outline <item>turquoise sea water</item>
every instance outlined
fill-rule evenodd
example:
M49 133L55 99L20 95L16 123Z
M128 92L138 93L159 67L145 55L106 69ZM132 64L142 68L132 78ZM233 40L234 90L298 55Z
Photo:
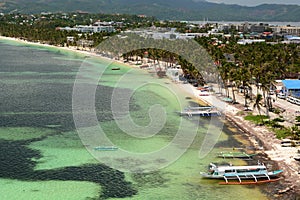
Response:
M180 90L168 79L158 79L146 71L131 68L123 64L115 63L99 58L87 57L83 55L54 48L23 44L0 39L0 185L1 199L143 199L185 199L189 200L202 199L246 199L268 199L260 190L260 186L220 186L217 181L201 179L199 172L206 171L209 162L221 162L225 160L215 158L216 153L224 148L237 147L244 145L234 139L242 139L230 125L226 126L215 148L203 159L199 159L199 150L201 146L209 125L208 119L198 121L184 117L185 134L196 130L197 134L182 156L165 167L158 170L145 173L137 173L121 172L117 166L122 162L128 165L155 166L155 163L124 160L113 157L122 151L145 154L160 150L171 143L180 127L180 117L174 112L190 104L192 100L185 98L190 95ZM100 126L109 140L120 149L113 152L93 152L94 141L81 141L74 123L72 108L72 98L74 84L78 70L81 66L86 66L85 71L80 78L80 84L91 85L96 83L97 87L94 96L94 103L98 123L85 124L81 129L88 131L94 131ZM145 138L135 137L122 129L113 115L111 102L116 88L122 94L121 98L132 93L128 106L132 121L139 126L144 127L150 124L153 119L164 119L155 113L152 120L149 115L150 106L161 105L166 116L163 127L153 136ZM233 164L247 164L243 161L232 160ZM182 148L181 143L176 143L175 150ZM108 154L105 156L97 157L97 154ZM110 70L118 66L121 70ZM122 102L120 98L117 102Z

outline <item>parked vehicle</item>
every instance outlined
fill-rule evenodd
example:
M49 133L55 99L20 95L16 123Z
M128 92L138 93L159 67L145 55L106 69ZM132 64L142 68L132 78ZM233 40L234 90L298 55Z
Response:
M278 93L277 96L277 97L282 99L286 99L286 95L282 93Z
M300 105L300 99L296 98L295 97L295 101L294 99L296 105Z
M298 105L300 105L300 99L293 97L289 96L288 98L287 96L287 101L289 101L291 103Z

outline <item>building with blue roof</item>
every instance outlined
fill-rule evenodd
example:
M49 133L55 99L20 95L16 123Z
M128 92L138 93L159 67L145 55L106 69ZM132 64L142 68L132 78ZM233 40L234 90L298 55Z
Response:
M300 80L284 80L282 81L283 85L283 89L282 87L284 93L288 96L290 96L300 98Z

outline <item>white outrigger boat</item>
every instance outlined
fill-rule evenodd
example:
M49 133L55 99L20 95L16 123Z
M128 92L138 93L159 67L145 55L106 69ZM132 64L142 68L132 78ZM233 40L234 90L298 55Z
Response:
M208 107L189 107L178 113L182 116L190 116L188 117L196 116L205 117L220 116L222 115L220 111L216 110L216 108L211 106L206 106Z
M231 184L235 185L240 184L255 184L271 182L277 181L279 180L278 175L282 173L284 171L282 170L270 171L270 172L267 170L265 165L261 164L249 166L234 166L230 165L222 166L216 166L215 164L211 163L210 164L210 168L208 173L201 172L200 175L201 174L203 178L216 179L224 179L225 181L226 182L221 182L218 184ZM251 180L249 181L242 181L244 180Z
M200 106L192 107L194 106L189 106L184 110L209 110L214 108L216 107L210 106Z

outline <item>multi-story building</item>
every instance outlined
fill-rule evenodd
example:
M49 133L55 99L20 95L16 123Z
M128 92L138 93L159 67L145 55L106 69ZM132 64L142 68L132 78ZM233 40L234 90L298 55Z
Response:
M296 26L275 26L273 27L269 27L271 28L273 32L280 34L291 35L300 35L300 27Z
M58 28L59 30L72 31L76 31L84 33L91 33L108 32L114 32L115 30L113 24L115 23L111 22L97 22L92 25L86 26L88 25L76 25L76 26L72 28L68 27Z
M245 23L238 25L237 30L240 32L245 33L249 32L249 24L250 23L246 22Z
M263 33L265 30L266 26L262 24L256 25L258 24L253 24L252 26L251 24L250 31L250 32Z
M219 31L228 32L231 27L229 24L222 24L218 26L218 29Z

